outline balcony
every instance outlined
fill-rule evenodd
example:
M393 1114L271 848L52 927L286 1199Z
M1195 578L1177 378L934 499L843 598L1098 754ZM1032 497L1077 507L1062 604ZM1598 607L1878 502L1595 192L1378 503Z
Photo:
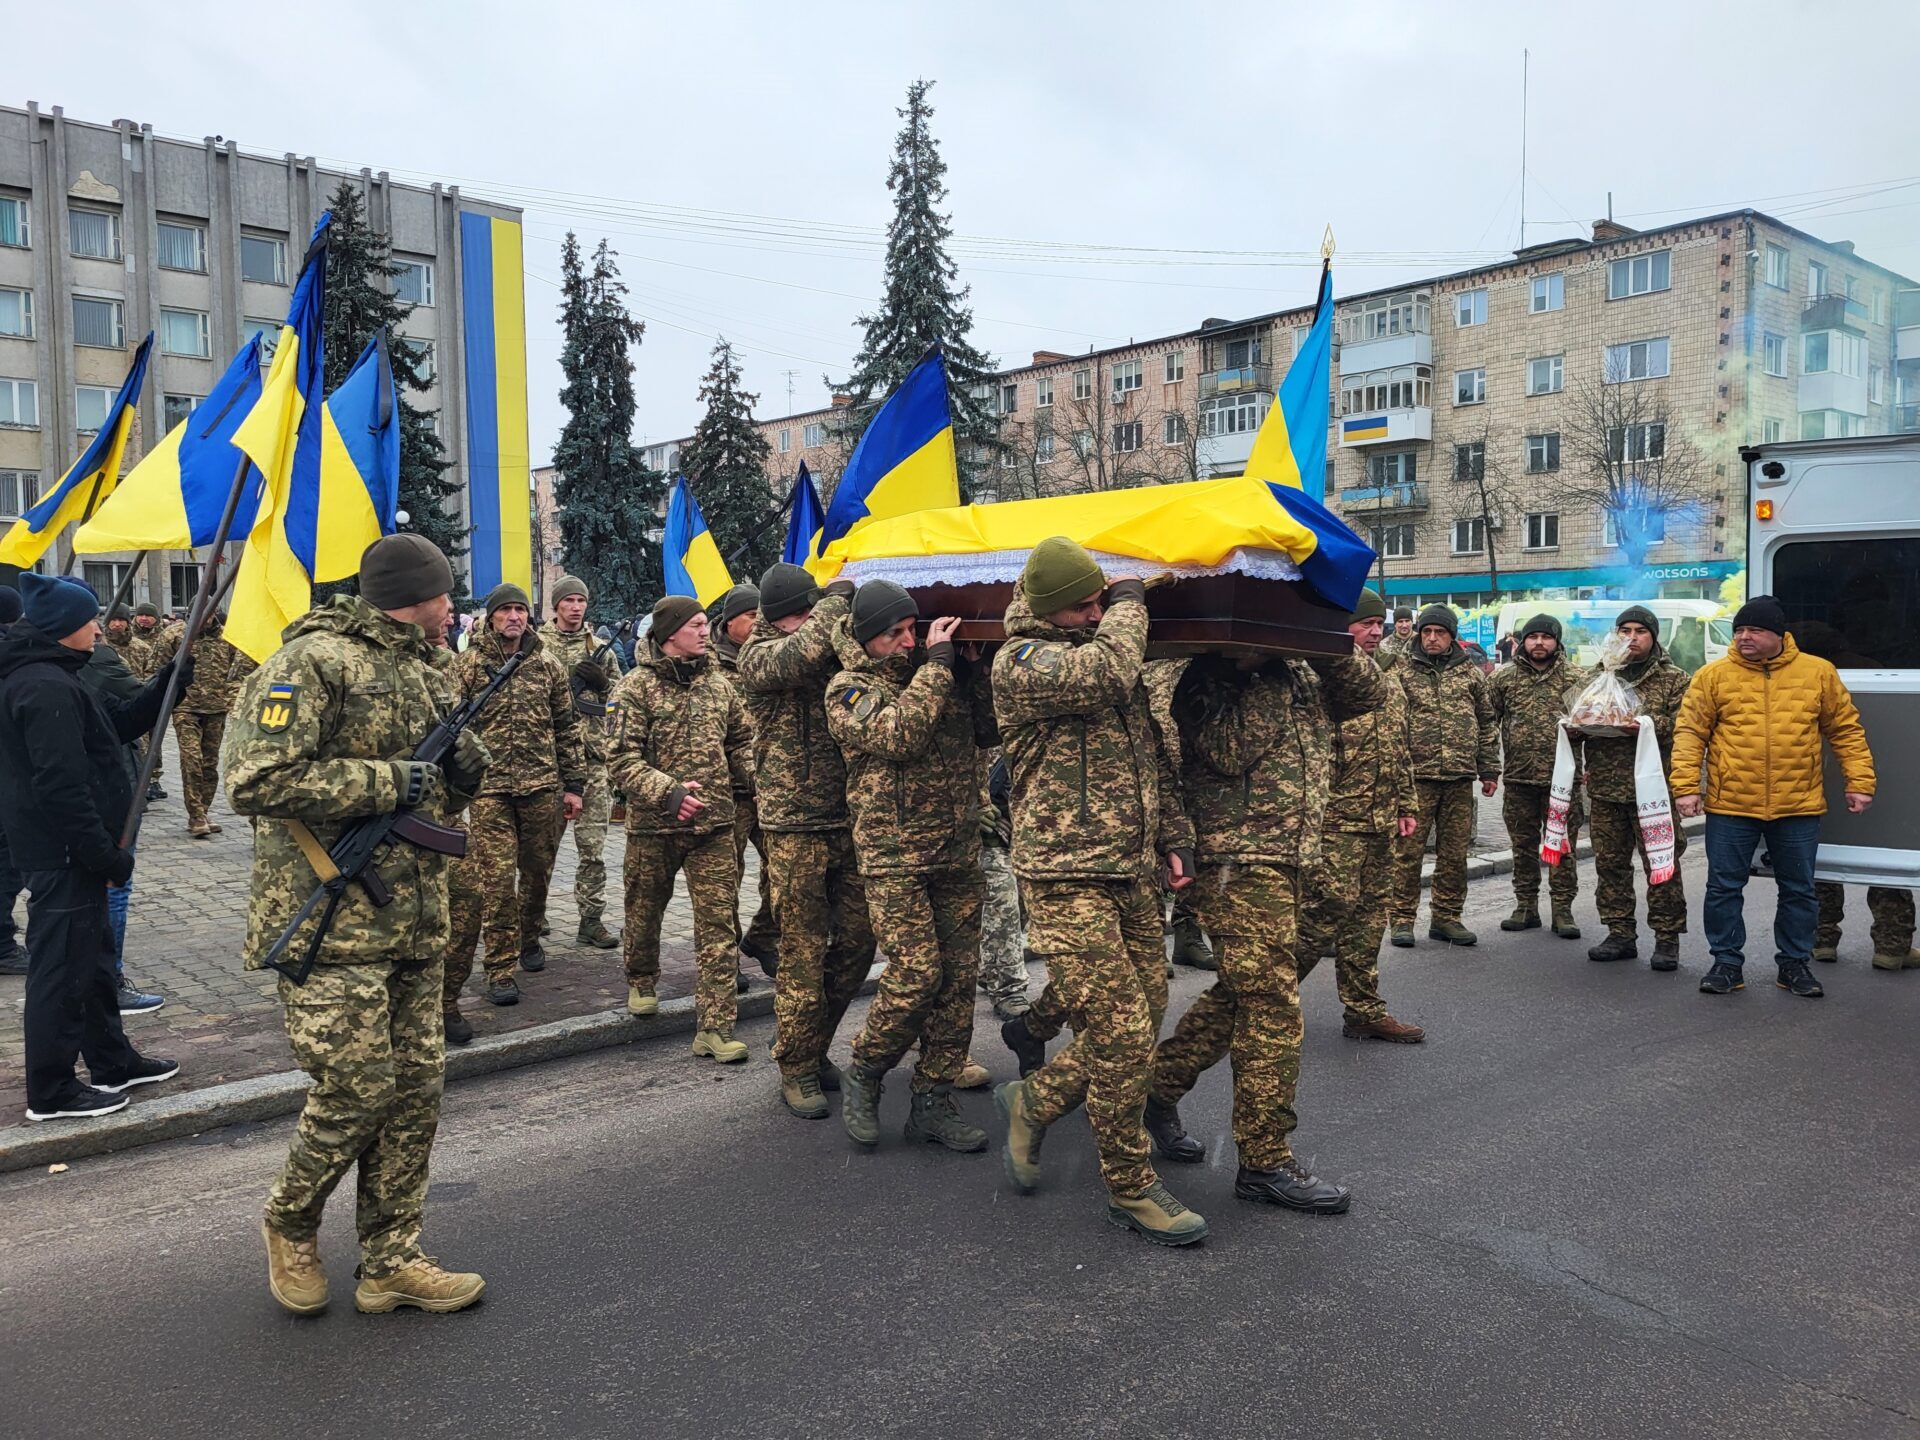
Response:
M1432 336L1428 333L1417 332L1344 342L1338 356L1340 374L1344 376L1410 365L1431 365L1433 354Z
M1426 483L1414 481L1343 489L1338 492L1339 503L1347 509L1375 514L1426 512L1429 508L1429 491Z
M1802 314L1801 327L1803 332L1827 329L1846 329L1855 333L1863 333L1868 321L1868 311L1864 305L1841 294L1831 293L1807 298Z
M1266 364L1250 364L1202 374L1199 378L1199 399L1205 400L1218 395L1271 389L1273 383L1272 367Z
M1370 445L1430 441L1432 429L1432 409L1426 406L1344 415L1338 421L1341 448L1352 448Z
M1893 415L1893 429L1895 433L1920 433L1920 403L1902 403L1895 407Z
M1896 334L1896 360L1900 362L1920 361L1920 323L1901 325Z

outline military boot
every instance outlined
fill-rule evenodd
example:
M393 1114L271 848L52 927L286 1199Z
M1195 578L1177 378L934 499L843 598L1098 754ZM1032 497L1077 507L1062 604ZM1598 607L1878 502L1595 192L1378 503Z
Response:
M742 940L739 947L742 952L755 961L767 978L772 980L776 977L778 966L777 950L761 945L750 937Z
M1344 1019L1342 1034L1347 1038L1406 1044L1417 1044L1423 1042L1425 1032L1422 1026L1399 1020L1389 1014L1370 1020Z
M879 1139L877 1108L882 1092L882 1075L869 1070L857 1061L844 1072L842 1086L842 1114L843 1124L850 1139L865 1147L874 1147Z
M1651 969L1658 971L1673 971L1677 969L1679 961L1679 940L1677 935L1658 935L1656 939L1654 953L1650 962Z
M797 1117L811 1119L825 1119L830 1112L818 1074L806 1073L796 1077L783 1074L781 1078L781 1098L786 1107Z
M1032 1193L1037 1187L1040 1176L1039 1155L1046 1128L1032 1121L1028 1111L1023 1081L1014 1081L997 1087L995 1094L996 1107L1008 1126L1003 1155L1003 1168L1009 1183L1021 1193Z
M1145 1103L1143 1118L1144 1125L1160 1154L1169 1161L1180 1163L1196 1163L1205 1159L1205 1147L1186 1133L1176 1104L1158 1099L1150 1093Z
M1203 1240L1209 1231L1204 1217L1184 1205L1157 1178L1140 1197L1109 1196L1108 1214L1111 1223L1134 1230L1160 1245L1182 1246Z
M1397 948L1412 948L1416 943L1411 922L1390 924L1390 943Z
M1838 949L1836 944L1815 944L1810 953L1810 958L1815 961L1827 963L1836 963L1838 958Z
M1428 936L1455 946L1474 946L1477 942L1477 935L1472 931L1467 929L1457 918L1431 920Z
M538 942L522 950L519 959L519 967L527 973L539 973L545 969L547 963L543 948Z
M991 1083L990 1073L969 1054L959 1074L953 1083L955 1089L970 1090L984 1088Z
M640 1017L657 1015L659 1011L659 1001L652 989L638 984L630 984L628 988L627 1010L631 1016Z
M1271 1172L1241 1166L1236 1176L1235 1193L1238 1198L1274 1204L1308 1213L1327 1214L1344 1213L1350 1206L1350 1192L1344 1187L1312 1175L1295 1160L1289 1158Z
M1176 917L1173 928L1173 942L1172 959L1177 964L1205 971L1217 971L1217 962L1213 950L1197 919L1190 914L1183 912Z
M1551 929L1557 937L1567 939L1581 939L1581 931L1573 916L1569 905L1556 903L1552 907Z
M1536 903L1531 905L1517 904L1511 915L1500 922L1501 931L1515 932L1541 928L1541 920Z
M742 1062L748 1058L748 1047L744 1042L709 1031L696 1032L691 1049L693 1055L710 1057L723 1064Z
M1638 959L1637 935L1611 931L1606 939L1588 950L1588 956L1591 961L1608 962Z
M1920 949L1909 948L1906 954L1875 952L1871 961L1873 968L1886 971L1896 971L1906 968L1920 968Z
M965 1121L952 1100L952 1085L937 1084L927 1093L912 1093L910 1111L903 1133L906 1139L936 1143L956 1152L969 1153L984 1151L988 1144L988 1132Z
M457 1045L465 1045L473 1039L474 1032L470 1022L456 1009L446 1009L443 1016L445 1039L448 1044Z
M520 998L520 992L516 982L510 974L502 979L488 979L485 990L485 998L491 1003L497 1006L508 1006L517 1004Z
M269 1261L269 1287L274 1299L286 1309L297 1315L314 1315L325 1309L329 1299L329 1287L317 1250L316 1238L297 1241L284 1237L263 1222L262 1228Z
M1028 1026L1028 1015L1024 1012L1002 1023L1001 1034L1003 1041L1016 1058L1020 1076L1024 1078L1040 1068L1046 1060L1045 1043L1033 1035Z
M583 919L579 925L576 938L578 943L597 949L614 949L620 944L618 938L608 930L601 919L597 916L590 919Z
M402 1306L410 1306L434 1313L448 1313L465 1308L481 1298L486 1284L479 1274L446 1271L430 1258L421 1257L393 1275L375 1278L363 1277L356 1288L354 1305L363 1313L386 1313Z

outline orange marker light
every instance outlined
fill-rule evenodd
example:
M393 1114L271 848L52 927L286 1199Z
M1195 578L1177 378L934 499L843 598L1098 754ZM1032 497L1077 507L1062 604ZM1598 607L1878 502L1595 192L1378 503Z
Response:
M1770 499L1760 499L1755 502L1754 511L1756 520L1764 522L1769 521L1773 518L1774 510L1774 502Z

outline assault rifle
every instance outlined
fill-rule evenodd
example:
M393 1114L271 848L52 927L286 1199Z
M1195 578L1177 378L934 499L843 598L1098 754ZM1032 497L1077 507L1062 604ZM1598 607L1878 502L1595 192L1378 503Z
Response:
M295 838L322 880L268 951L263 963L299 986L308 979L348 885L358 882L375 908L385 908L393 898L373 863L384 846L401 841L438 853L464 858L467 838L464 831L436 824L408 809L398 809L392 812L363 817L351 823L328 850L321 850L316 839L298 822L293 822ZM529 652L524 648L511 655L480 691L460 703L415 747L409 759L441 765L464 729L473 723L493 696L509 681ZM321 914L298 963L283 960L296 934L318 908Z

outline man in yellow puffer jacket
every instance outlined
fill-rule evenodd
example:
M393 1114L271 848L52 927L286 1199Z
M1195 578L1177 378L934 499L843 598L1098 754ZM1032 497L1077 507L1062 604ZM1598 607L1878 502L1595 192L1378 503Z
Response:
M1671 787L1681 817L1707 813L1706 845L1709 871L1703 921L1714 963L1699 987L1704 993L1723 994L1743 987L1745 928L1741 902L1754 850L1764 839L1779 891L1774 929L1779 987L1812 999L1824 993L1808 966L1819 913L1813 878L1820 817L1824 812L1821 741L1831 747L1843 774L1848 812L1861 813L1872 803L1876 778L1858 711L1832 664L1797 649L1778 600L1760 595L1748 601L1734 616L1732 651L1697 672L1677 719L1671 761Z

